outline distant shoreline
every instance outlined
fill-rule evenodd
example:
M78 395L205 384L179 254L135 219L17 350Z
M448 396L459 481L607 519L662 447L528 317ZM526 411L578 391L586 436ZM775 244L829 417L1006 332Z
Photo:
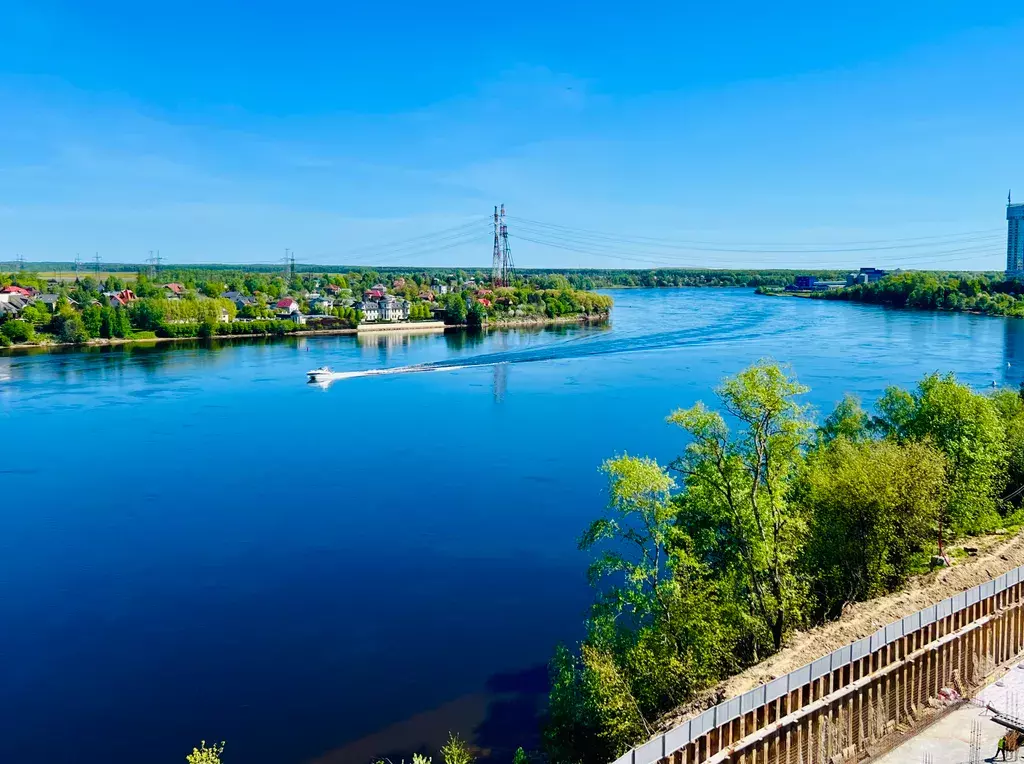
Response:
M216 335L209 337L163 337L91 339L83 343L64 343L56 342L34 343L23 343L0 349L0 356L21 350L69 349L92 347L107 347L182 342L213 341L230 341L236 339L282 339L290 337L332 336L398 332L446 332L450 330L467 330L477 328L484 330L523 327L538 327L571 324L600 323L608 320L610 314L590 315L586 314L551 318L534 317L491 322L479 327L471 327L466 324L446 324L437 321L384 324L369 324L356 328L300 330L283 334L263 333Z
M922 313L934 313L972 315L991 318L1014 319L1022 319L1024 316L989 312L976 309L966 309L942 307L933 307L899 306L878 302L820 297L815 297L813 292L787 292L781 291L760 292L758 296L779 297L791 297L815 300L831 303L839 303L865 306L889 310Z

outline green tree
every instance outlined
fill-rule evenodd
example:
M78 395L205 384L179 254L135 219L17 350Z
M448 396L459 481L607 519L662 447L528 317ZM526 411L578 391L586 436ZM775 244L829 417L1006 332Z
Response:
M102 306L100 316L100 337L108 339L114 337L114 310L108 306Z
M935 540L935 522L945 495L945 457L936 449L923 442L898 443L891 440L855 442L842 436L810 455L795 492L809 517L810 533L804 563L814 587L821 615L837 617L845 604L879 596L903 586L912 571L914 560L928 550Z
M852 442L860 442L870 437L871 418L860 405L858 399L850 395L846 395L826 418L818 431L818 441L826 446L840 436Z
M224 742L207 747L205 739L198 748L194 748L192 752L186 756L186 760L187 764L221 764L221 757L223 754L225 746Z
M466 322L469 326L479 327L486 323L487 315L487 311L484 305L479 302L473 302L468 309L467 313Z
M806 408L795 399L809 390L789 377L777 364L761 361L727 380L715 391L726 411L741 424L742 430L733 438L722 416L701 404L674 412L667 420L685 430L693 440L671 466L685 477L686 491L682 498L683 520L699 533L701 558L728 567L737 595L748 603L748 612L763 623L772 648L778 650L789 628L800 621L806 601L804 583L796 574L795 565L804 539L805 521L788 499L789 487L798 469L811 427Z
M34 341L35 330L31 322L21 320L9 320L0 325L0 333L2 333L13 343L25 343Z
M458 325L465 324L467 320L467 310L465 302L457 293L456 295L450 295L446 307L446 315L445 320L447 324L454 325Z
M126 338L131 336L131 324L127 308L118 306L112 310L110 321L110 331L112 337L121 338Z
M1006 433L996 405L990 397L977 393L957 381L953 375L932 374L925 377L912 392L892 387L888 388L876 405L879 414L875 419L875 425L882 434L898 441L931 441L948 459L949 496L942 522L954 534L981 532L998 526L997 502L1005 481Z
M584 642L577 657L562 645L557 647L550 666L550 689L548 717L544 730L544 744L550 760L558 764L577 762L588 764L603 764L613 760L634 742L643 738L649 729L616 660L609 650Z
M36 327L43 327L50 323L52 315L43 303L34 303L26 306L22 311L20 317L23 320L30 322Z
M733 630L721 621L717 592L704 567L692 558L688 540L678 525L678 511L670 494L675 481L652 459L623 456L606 461L602 469L608 475L610 500L606 512L585 530L579 548L597 554L588 572L597 596L578 658L562 647L551 664L552 689L549 704L550 717L545 734L548 750L555 761L606 761L617 757L629 744L649 733L654 719L715 679L731 661Z
M60 342L72 344L81 344L87 342L90 337L89 333L82 319L78 314L73 313L61 318L58 338Z
M102 311L99 305L88 304L82 311L82 320L87 332L91 338L99 337L101 333L102 315Z
M1024 397L1024 383L1022 383L1022 391L1002 390L995 392L992 396L992 401L1004 426L1006 458L1004 495L1008 503L1019 507L1024 501Z
M150 298L135 301L130 310L130 319L135 328L145 331L156 330L164 322L164 311L160 304L169 301Z

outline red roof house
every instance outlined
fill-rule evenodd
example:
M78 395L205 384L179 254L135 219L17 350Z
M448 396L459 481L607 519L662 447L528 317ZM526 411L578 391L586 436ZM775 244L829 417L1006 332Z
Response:
M125 306L137 299L136 295L129 289L125 289L110 296L109 302L111 307Z
M177 295L180 295L184 293L185 289L180 283L173 282L162 285L164 288L172 292Z
M284 311L292 312L294 310L298 310L299 306L298 302L292 298L283 298L277 302L275 307Z
M10 285L0 290L0 293L17 294L27 297L32 296L32 291L22 287L14 285Z

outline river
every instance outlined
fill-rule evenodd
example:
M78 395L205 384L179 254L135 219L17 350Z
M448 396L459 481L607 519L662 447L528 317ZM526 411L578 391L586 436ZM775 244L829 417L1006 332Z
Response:
M241 764L347 764L435 745L456 729L507 762L515 745L537 745L534 720L544 693L544 665L557 641L577 638L590 596L575 538L604 503L599 463L615 453L651 454L666 463L685 445L681 433L663 422L670 410L709 398L716 382L762 356L787 362L812 390L807 400L824 411L848 390L870 401L889 384L910 385L926 372L952 370L972 386L1019 385L1024 371L1024 321L966 315L895 311L853 304L756 296L746 289L611 290L616 302L610 325L468 334L347 336L0 355L0 762L100 764L114 758L176 763L201 739L228 741L226 761ZM346 372L434 363L442 372L341 379L325 389L305 383L305 370L327 364Z

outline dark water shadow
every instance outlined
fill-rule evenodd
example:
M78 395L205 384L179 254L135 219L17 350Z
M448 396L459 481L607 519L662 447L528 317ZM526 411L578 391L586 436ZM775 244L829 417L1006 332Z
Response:
M482 691L461 696L434 708L401 720L362 738L347 743L312 760L309 764L370 764L384 759L396 764L411 761L412 754L417 753L439 760L439 750L447 739L449 732L455 732L472 745L478 761L508 764L519 746L528 751L540 749L540 731L549 685L546 665L538 665L521 671L495 674L488 679Z
M549 688L548 670L546 665L541 664L520 672L496 674L487 681L487 691L490 698L484 719L473 731L473 743L488 753L489 760L496 762L511 762L517 748L522 747L528 751L539 749L541 744L540 731Z

